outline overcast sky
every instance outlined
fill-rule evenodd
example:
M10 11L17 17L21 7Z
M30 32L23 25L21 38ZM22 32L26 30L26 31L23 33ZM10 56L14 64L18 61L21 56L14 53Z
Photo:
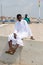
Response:
M38 0L0 0L0 17L1 15L6 16L15 16L19 13L21 13L23 16L27 13L29 17L34 17L38 18L39 16L39 11L38 4ZM43 0L41 0L40 6L41 4L40 9L40 17L43 18ZM2 6L2 15L1 12L1 4Z

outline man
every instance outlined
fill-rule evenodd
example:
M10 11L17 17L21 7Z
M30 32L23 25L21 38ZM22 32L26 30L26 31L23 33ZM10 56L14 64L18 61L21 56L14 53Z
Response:
M18 20L15 24L15 30L17 34L21 39L26 38L29 36L30 36L30 39L34 40L31 30L26 21L22 19L22 18L21 14L17 14L17 20Z
M8 41L9 47L8 51L6 51L4 52L12 55L16 52L16 50L19 46L23 46L23 41L17 36L15 32L13 33L12 34L8 36Z
M24 20L26 20L29 25L30 22L30 18L26 17L29 15L25 14L25 16Z

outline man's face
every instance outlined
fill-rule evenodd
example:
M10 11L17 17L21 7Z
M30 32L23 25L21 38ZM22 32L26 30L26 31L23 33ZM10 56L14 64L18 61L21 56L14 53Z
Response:
M27 18L27 15L25 15L25 18Z
M19 16L18 19L18 21L21 21L22 17L23 16Z
M16 35L17 36L15 32L14 34L14 38L16 39Z

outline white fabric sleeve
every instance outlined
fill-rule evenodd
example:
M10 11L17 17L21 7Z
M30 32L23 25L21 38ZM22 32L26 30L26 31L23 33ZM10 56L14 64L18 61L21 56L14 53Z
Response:
M11 36L9 34L8 39L8 41L12 40Z

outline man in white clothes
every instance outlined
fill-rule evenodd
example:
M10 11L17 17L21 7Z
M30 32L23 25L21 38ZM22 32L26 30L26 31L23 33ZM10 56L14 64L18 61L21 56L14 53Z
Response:
M8 36L8 41L9 47L8 51L6 51L4 52L12 55L16 52L16 50L17 48L21 46L23 47L24 45L23 46L23 41L17 36L15 32L11 34Z
M30 36L30 39L34 40L31 30L26 21L22 19L22 18L21 14L17 14L17 20L18 20L15 24L15 29L13 30L15 30L17 34L21 39L26 38Z

